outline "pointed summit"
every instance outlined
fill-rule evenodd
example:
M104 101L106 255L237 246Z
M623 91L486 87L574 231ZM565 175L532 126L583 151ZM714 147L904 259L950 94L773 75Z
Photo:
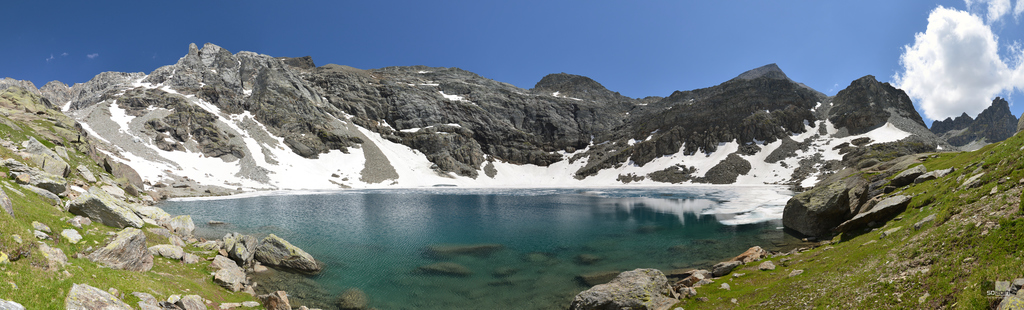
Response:
M734 79L750 80L763 77L771 79L782 79L789 80L788 76L774 63L747 71L739 75Z

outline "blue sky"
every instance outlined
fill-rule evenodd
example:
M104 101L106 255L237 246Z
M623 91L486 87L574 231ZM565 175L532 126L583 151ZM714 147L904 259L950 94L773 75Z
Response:
M390 66L421 65L462 68L493 79L529 89L546 74L564 72L588 76L628 97L667 96L673 91L713 86L758 66L776 62L791 78L832 96L865 74L906 87L925 118L980 112L997 95L1018 99L1024 86L1019 41L1024 41L1020 23L1024 0L890 1L519 1L304 1L282 2L246 1L105 1L99 4L83 1L50 2L22 1L4 4L5 18L0 19L7 40L0 50L0 76L29 80L40 86L53 79L72 84L85 81L104 71L148 72L184 57L189 43L212 42L234 52L245 50L276 56L312 56L317 65L335 63L366 69ZM977 46L985 42L986 30L995 42L994 52ZM966 35L966 39L943 41L951 33ZM1024 110L1024 103L1010 107L1019 116Z

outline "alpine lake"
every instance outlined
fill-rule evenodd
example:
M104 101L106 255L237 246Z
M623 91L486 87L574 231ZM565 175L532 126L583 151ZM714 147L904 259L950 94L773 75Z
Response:
M657 188L551 189L474 189L440 188L268 193L256 196L163 201L159 206L173 215L189 214L195 220L197 237L215 240L230 232L256 235L260 239L271 233L286 239L326 265L318 275L301 275L272 269L252 276L258 293L285 289L294 308L304 304L311 308L338 309L337 301L342 293L353 288L365 292L370 307L381 309L566 309L576 294L590 287L582 274L607 281L609 274L639 268L656 268L666 272L679 269L704 268L736 256L754 245L770 250L787 250L801 243L784 232L779 218L724 225L735 216L716 212L723 204L744 195L742 187L667 187ZM775 210L780 215L782 206L776 204L755 206ZM759 204L756 197L746 203Z

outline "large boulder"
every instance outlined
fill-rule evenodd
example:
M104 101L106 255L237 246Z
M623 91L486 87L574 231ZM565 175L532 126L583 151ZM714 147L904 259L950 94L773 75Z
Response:
M41 143L33 137L28 137L30 138L22 143L25 154L22 154L25 158L39 167L47 173L63 177L67 177L70 172L70 167L62 157Z
M715 264L712 268L712 275L715 277L721 277L726 275L732 272L732 270L739 266L743 264L743 261L735 261L722 262Z
M744 264L759 260L767 256L768 252L759 246L755 246L750 248L746 251L737 256L729 261L738 261Z
M871 210L858 214L849 220L844 222L835 228L835 232L844 232L854 228L860 227L874 221L879 221L904 211L911 201L912 197L905 195L898 195L884 199L874 206Z
M292 310L288 300L287 293L283 291L277 291L269 294L256 296L267 310Z
M91 183L96 183L97 179L93 173L86 167L81 165L77 165L76 169L86 182Z
M18 303L11 301L0 299L0 310L25 310L26 308L22 305Z
M66 265L68 262L68 258L60 248L56 248L48 246L45 242L39 242L39 248L45 260L46 260L44 268L49 271L55 271Z
M153 225L162 226L170 220L171 218L170 214L166 212L162 209L158 207L150 206L145 206L134 204L130 204L129 207L134 210L136 214L140 215L145 222Z
M146 238L144 233L140 230L129 227L117 233L113 241L103 247L88 255L88 259L114 269L120 269L141 272L149 271L153 265L153 256L146 246Z
M67 180L63 177L46 172L26 165L14 159L7 159L2 162L10 171L16 182L20 184L29 184L46 190L58 195L67 191Z
M318 273L323 267L308 253L273 234L270 234L256 247L254 256L257 261L270 266L284 267L308 273Z
M168 220L164 226L172 232L182 237L186 238L191 237L195 227L190 215L182 215L171 218L169 221Z
M144 224L144 220L120 202L98 187L92 187L87 193L83 193L77 198L68 204L68 211L76 215L84 216L108 226L119 228L130 227L141 228Z
M806 192L800 193L789 200L784 208L783 219L783 225L802 234L810 236L820 236L830 233L832 229L843 222L850 212L849 201L849 190L843 182L835 182L822 186L817 186Z
M37 194L50 204L54 206L61 206L61 200L59 196L49 191L32 185L26 184L21 184L22 187Z
M672 289L663 273L655 269L638 269L624 272L608 283L595 286L577 295L570 305L570 310L603 309L666 310L679 301L671 297Z
M257 237L250 235L243 235L236 232L232 232L223 237L223 248L228 253L228 257L236 261L240 265L245 266L251 264L255 253L255 250L259 243Z
M923 165L917 165L902 172L898 174L890 181L890 185L896 187L901 187L912 184L918 177L928 172L926 167Z
M182 247L169 244L160 244L148 248L150 253L155 256L161 256L172 259L179 260L183 260L185 253Z
M214 278L215 283L225 288L234 292L242 290L247 282L245 272L234 261L226 257L218 255L211 264L211 268L215 269Z
M185 295L174 304L179 308L185 310L207 310L205 303L203 298L197 295Z
M96 309L111 310L132 310L130 306L109 293L86 284L73 284L73 285L65 300L65 308L68 310L92 310Z

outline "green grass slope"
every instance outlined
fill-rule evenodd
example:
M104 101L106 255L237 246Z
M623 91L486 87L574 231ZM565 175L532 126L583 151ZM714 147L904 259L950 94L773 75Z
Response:
M913 197L909 207L894 219L875 229L860 229L842 234L810 250L767 258L778 266L774 271L761 271L756 267L762 262L753 262L737 268L733 273L697 290L701 300L694 298L684 300L676 306L688 309L980 309L995 308L1002 299L988 295L995 289L995 281L1010 281L1024 277L1024 203L1021 199L1024 181L1024 136L1019 134L1007 140L970 152L928 155L923 163L929 171L955 167L955 172L942 178L902 188L889 195L905 194ZM962 186L971 176L982 175L975 188ZM934 213L937 218L915 229L914 225ZM720 289L721 283L729 283L730 290ZM790 276L796 270L802 270L802 274Z
M199 295L213 303L206 306L213 309L221 303L249 301L256 298L244 293L232 293L213 283L209 262L185 265L180 261L156 257L152 271L136 272L104 268L84 258L75 258L77 253L85 253L106 244L107 238L118 230L96 223L77 229L84 238L75 245L58 236L63 229L76 229L67 222L73 215L49 204L41 197L9 179L7 168L0 166L0 188L13 202L14 216L0 210L0 256L8 256L8 262L0 262L0 299L17 302L29 309L63 309L65 297L74 283L87 284L103 290L116 289L120 298L134 307L139 300L132 292L150 293L160 300L165 300L171 295ZM69 163L73 170L68 179L69 183L87 186L112 185L126 187L125 180L116 178L108 173L87 154L89 146L74 127L74 121L59 112L42 106L39 97L18 88L12 88L0 94L0 144L19 145L32 136L52 149L59 145L67 149ZM41 243L60 249L69 257L69 264L56 270L45 270L46 261L39 249ZM34 238L32 225L33 220L50 226L52 233L49 241ZM99 178L109 180L89 185L73 168L82 164ZM168 238L145 231L153 225L142 228L146 233L148 246L168 243ZM188 245L185 250L208 259L216 254ZM0 147L0 158L23 159L8 147Z

